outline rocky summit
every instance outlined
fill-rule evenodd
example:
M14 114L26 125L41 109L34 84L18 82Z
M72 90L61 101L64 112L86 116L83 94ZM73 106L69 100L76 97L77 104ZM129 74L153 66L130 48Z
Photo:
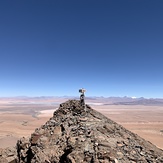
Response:
M79 100L70 100L60 105L59 109L55 111L52 118L39 128L36 129L29 140L23 138L17 142L17 159L15 159L15 162L26 163L91 163L163 163L163 151L144 139L133 133L127 130L120 125L109 119L100 113L94 110L88 105L82 106Z

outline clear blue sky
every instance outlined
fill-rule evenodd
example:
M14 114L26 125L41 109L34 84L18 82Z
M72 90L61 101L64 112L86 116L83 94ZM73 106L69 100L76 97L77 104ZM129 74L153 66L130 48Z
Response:
M163 97L163 0L98 0L25 0L2 0L0 3L0 96L19 96L23 95L30 96L47 96L78 95L78 89L81 87L87 88L87 96L112 96Z

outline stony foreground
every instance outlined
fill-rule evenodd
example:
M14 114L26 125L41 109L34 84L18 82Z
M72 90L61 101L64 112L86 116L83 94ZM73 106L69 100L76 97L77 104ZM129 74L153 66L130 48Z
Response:
M34 132L31 136L30 140L23 138L18 141L16 149L17 150L11 149L2 150L0 154L0 162L4 162L36 163L147 163L163 163L163 151L159 149L155 146L149 142L148 142L109 119L104 116L98 112L92 109L86 104L86 109L80 105L80 101L75 100L71 100L61 104L58 110L54 112L54 114L52 118Z

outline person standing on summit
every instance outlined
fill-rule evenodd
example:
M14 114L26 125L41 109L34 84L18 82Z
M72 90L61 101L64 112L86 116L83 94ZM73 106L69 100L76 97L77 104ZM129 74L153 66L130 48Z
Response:
M80 90L79 88L79 93L81 93L80 98L81 106L85 107L85 102L84 98L85 98L84 92L86 92L86 90L82 88Z

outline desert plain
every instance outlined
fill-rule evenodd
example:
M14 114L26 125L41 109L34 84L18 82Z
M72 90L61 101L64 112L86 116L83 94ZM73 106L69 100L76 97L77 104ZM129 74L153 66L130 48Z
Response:
M73 98L30 98L26 99L22 98L0 98L0 148L4 148L8 147L15 146L18 139L22 137L29 137L33 133L35 129L46 123L49 118L53 116L53 112L58 108L60 103L61 103ZM154 105L150 106L144 105L124 105L120 104L116 105L111 103L105 104L102 102L105 100L96 100L86 99L86 103L90 105L94 109L100 112L109 118L123 126L127 129L133 132L162 149L163 149L163 105Z

